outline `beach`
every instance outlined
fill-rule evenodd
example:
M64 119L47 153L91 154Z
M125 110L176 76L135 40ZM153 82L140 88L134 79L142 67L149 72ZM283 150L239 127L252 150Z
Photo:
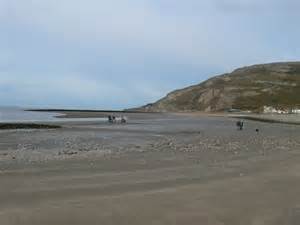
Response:
M218 116L158 113L125 113L129 120L127 124L112 124L102 121L75 120L54 122L50 123L61 127L57 129L44 129L0 130L0 224L12 225L93 224L126 224L130 225L147 224L162 224L249 225L300 224L300 126L292 124L266 123L245 120L244 130L240 131L236 127L236 118ZM64 112L67 118L94 118L103 117L108 113L102 112Z

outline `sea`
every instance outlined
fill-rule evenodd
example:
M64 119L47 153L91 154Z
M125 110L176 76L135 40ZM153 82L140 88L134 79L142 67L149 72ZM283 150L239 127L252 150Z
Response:
M68 118L58 118L58 116L63 116L64 114L59 113L47 112L43 112L29 111L26 109L19 107L1 107L0 105L0 123L14 123L45 122L63 122L92 121L105 121L108 119L104 118L74 118L76 119Z

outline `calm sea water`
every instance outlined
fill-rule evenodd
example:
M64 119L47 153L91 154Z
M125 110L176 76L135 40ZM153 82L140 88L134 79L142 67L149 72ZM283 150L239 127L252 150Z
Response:
M0 107L0 122L8 122L12 123L21 122L58 122L89 121L105 121L108 119L104 118L78 118L74 119L62 118L58 118L56 117L64 114L45 112L37 112L25 111L24 109L16 107Z
M61 115L57 113L40 112L36 112L24 111L24 109L16 107L0 107L0 122L21 122L28 121L26 122L35 121L51 121L56 119L55 116Z

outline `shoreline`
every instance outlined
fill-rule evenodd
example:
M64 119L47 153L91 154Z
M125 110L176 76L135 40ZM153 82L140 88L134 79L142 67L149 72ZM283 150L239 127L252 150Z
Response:
M145 112L126 110L85 110L77 109L79 110L73 109L27 109L24 111L38 112L42 112L55 113L62 114L54 117L57 118L67 118L65 119L72 118L76 119L79 118L107 118L108 115L114 114L131 115L159 115L165 114L163 113L158 112L154 112L148 113L150 112Z
M121 114L126 116L138 118L146 115L152 115L154 119L157 115L175 115L179 116L214 117L220 117L229 118L242 119L256 121L266 123L274 123L294 125L300 125L300 115L296 114L283 115L271 114L252 114L224 113L216 112L216 113L198 112L140 112L121 110L93 110L59 109L36 109L32 110L28 109L24 111L43 112L53 112L62 114L54 117L57 118L72 119L95 118L104 118L111 114ZM53 125L46 124L32 123L30 124L26 123L1 123L4 124L9 124L5 127L13 127L10 129L45 129L48 127L53 127ZM22 127L20 128L12 128L14 127ZM0 129L3 129L0 125ZM15 126L10 126L12 124ZM151 116L148 118L151 119Z
M285 124L296 125L300 125L300 122L294 121L289 121L291 120L286 121L278 119L274 119L262 117L252 116L231 116L231 118L234 118L243 119L255 121L269 123L274 123Z
M240 114L236 114L238 115L231 115L228 117L234 118L238 118L243 119L256 121L270 123L288 124L293 125L300 125L300 115L296 114L286 114L280 115L282 114L244 114L246 115Z
M197 116L220 117L229 118L244 119L249 120L267 123L274 123L285 124L296 125L300 125L300 114L283 114L285 115L277 114L244 114L216 113L196 112L192 112L188 113L184 112L182 113L173 113L174 115L178 115Z
M73 112L90 113L132 113L130 114L139 113L143 113L145 114L150 113L148 112L139 111L131 110L98 110L80 109L26 109L23 111L40 112L51 112L64 113ZM149 112L151 113L159 113L161 112Z

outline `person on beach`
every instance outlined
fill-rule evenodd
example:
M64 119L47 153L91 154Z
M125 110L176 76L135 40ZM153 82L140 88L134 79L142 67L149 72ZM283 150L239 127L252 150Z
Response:
M113 119L111 115L108 116L108 121L109 123L113 123Z
M243 130L244 124L244 122L242 121L237 121L237 123L236 124L239 130Z
M127 118L123 116L121 116L121 123L124 124L127 122Z
M109 115L108 118L109 123L116 123L116 117L112 115Z

